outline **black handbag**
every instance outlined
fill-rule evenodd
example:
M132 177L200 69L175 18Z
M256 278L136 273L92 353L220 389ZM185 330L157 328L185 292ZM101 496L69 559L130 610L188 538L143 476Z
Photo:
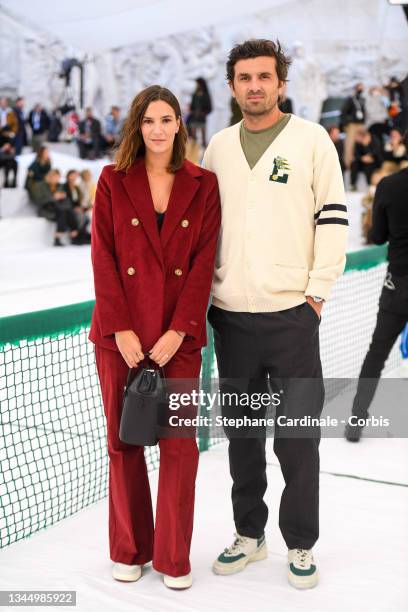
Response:
M163 370L149 358L147 353L144 361L150 362L147 367L142 367L143 361L139 364L137 372L134 376L134 369L130 368L128 373L127 382L124 388L121 418L119 432L119 437L121 441L131 445L152 446L156 445L158 440L158 427L160 416L167 405L167 390Z

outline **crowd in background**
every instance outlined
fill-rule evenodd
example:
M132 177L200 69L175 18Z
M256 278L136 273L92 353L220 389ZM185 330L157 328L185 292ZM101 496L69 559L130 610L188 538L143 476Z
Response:
M31 201L36 208L38 216L42 216L56 224L56 229L54 235L54 246L65 246L62 237L67 234L72 245L90 244L90 224L96 188L90 169L85 169L80 172L74 169L68 171L63 182L60 171L52 166L49 150L46 146L41 145L34 160L28 168L25 185Z
M26 185L31 200L37 207L38 213L56 222L55 245L62 246L61 235L69 233L72 244L83 244L90 240L88 228L92 203L92 176L88 169L79 174L75 169L69 172L63 184L58 170L51 167L48 149L43 145L47 142L76 141L80 159L96 159L112 155L120 139L123 122L120 108L114 105L102 123L94 114L91 108L86 108L82 118L72 109L57 109L50 113L38 102L26 115L24 97L17 97L14 106L3 96L0 100L0 166L4 171L4 187L12 188L17 186L18 157L28 142L37 156L29 168ZM366 94L363 83L358 83L349 97L345 98L338 121L327 128L338 153L343 172L349 171L349 189L356 191L360 175L364 176L369 191L364 199L363 232L366 237L371 223L371 208L376 185L384 176L408 166L408 154L404 136L408 126L407 102L400 82L393 76L386 85L371 87ZM195 88L184 117L188 132L187 159L199 164L207 142L207 118L213 108L211 95L205 78L196 78ZM279 102L279 108L286 113L296 112L296 106L284 93ZM230 126L243 117L239 108L232 97Z
M364 177L368 187L368 191L362 202L364 209L362 220L363 235L369 244L368 235L372 219L372 206L376 187L381 179L408 166L408 155L406 134L408 129L408 119L407 104L401 83L393 76L385 87L371 87L365 96L365 88L361 82L356 85L351 96L347 97L342 108L339 124L328 128L329 134L336 147L343 172L349 170L350 191L356 191L360 174Z
M18 157L22 152L24 147L30 144L33 151L37 153L45 142L57 142L62 138L67 141L76 140L80 159L96 159L106 156L112 156L114 148L118 142L123 123L118 106L112 106L110 113L106 116L103 124L94 116L91 108L86 109L82 120L75 111L70 111L64 118L59 110L53 111L50 115L40 103L36 104L28 114L25 113L25 101L23 97L18 97L13 105L10 105L6 97L0 97L0 168L4 169L3 188L13 188L17 187Z

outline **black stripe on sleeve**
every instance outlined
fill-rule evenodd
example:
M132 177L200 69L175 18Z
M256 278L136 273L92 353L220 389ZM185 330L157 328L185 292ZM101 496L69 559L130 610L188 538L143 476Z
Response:
M339 218L335 217L332 217L328 218L318 219L317 224L315 225L332 224L338 224L348 226L349 224L347 219Z
M342 204L325 204L322 208L321 210L314 214L314 219L318 219L321 213L322 212L332 210L336 210L344 212L347 212L347 206Z
M347 212L347 206L342 204L325 204L322 209L323 211L330 210L336 210L340 211Z

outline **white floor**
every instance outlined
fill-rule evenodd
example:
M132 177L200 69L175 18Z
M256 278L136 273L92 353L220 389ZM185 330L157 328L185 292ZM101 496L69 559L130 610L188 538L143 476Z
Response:
M193 589L173 593L165 588L159 575L148 565L140 582L130 584L118 583L111 578L108 545L108 506L105 500L23 541L14 544L0 553L0 589L75 590L77 594L77 609L83 612L110 611L165 612L220 611L301 612L361 612L401 612L406 609L408 590L408 546L406 534L406 521L408 514L408 441L399 439L383 440L368 439L355 446L340 439L327 439L321 441L320 537L314 551L321 575L319 586L312 591L296 591L287 582L285 565L286 549L278 527L278 508L283 481L270 440L268 475L269 486L266 497L270 512L266 533L269 551L268 560L249 565L243 573L228 577L215 576L211 571L212 560L232 541L234 528L229 497L230 481L225 442L201 455L197 485L195 523L191 558L194 577ZM157 487L157 472L150 475L154 498ZM375 480L387 481L394 484L384 484ZM332 473L350 475L344 477Z

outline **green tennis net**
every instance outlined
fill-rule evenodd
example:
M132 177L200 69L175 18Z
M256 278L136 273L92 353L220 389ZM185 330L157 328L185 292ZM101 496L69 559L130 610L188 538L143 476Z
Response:
M108 491L108 457L106 447L106 426L95 363L93 344L87 340L94 301L82 303L0 319L0 548L11 544L61 520L106 496ZM321 329L321 349L325 377L357 377L374 328L378 299L386 269L386 248L372 247L349 255L346 272L336 283L331 300L326 304ZM209 346L203 352L201 386L208 389L217 375L213 349L212 332L208 329ZM151 471L157 468L159 459L157 447L146 448L146 460ZM201 452L217 441L199 429L199 445ZM387 369L398 366L398 347L395 347L386 365Z

